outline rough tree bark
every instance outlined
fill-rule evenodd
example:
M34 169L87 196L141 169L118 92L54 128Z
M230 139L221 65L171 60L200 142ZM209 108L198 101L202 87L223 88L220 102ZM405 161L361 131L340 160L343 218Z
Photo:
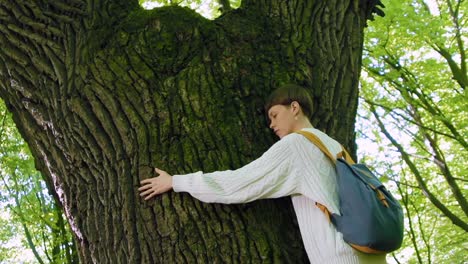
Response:
M365 20L370 17L378 1L314 1L244 0L240 9L230 11L214 21L206 20L190 10L178 7L166 7L148 11L140 9L138 1L118 0L81 0L53 1L2 0L0 6L0 93L34 156L38 167L64 209L78 245L81 263L110 263L166 263L283 262L298 263L307 261L295 220L295 216L288 198L255 202L244 205L203 204L184 194L169 193L146 203L140 199L137 190L140 180L152 176L153 167L158 166L174 174L200 170L208 171L237 168L256 158L275 141L267 126L262 107L264 99L277 84L294 81L311 89L315 103L312 123L354 150L354 126Z

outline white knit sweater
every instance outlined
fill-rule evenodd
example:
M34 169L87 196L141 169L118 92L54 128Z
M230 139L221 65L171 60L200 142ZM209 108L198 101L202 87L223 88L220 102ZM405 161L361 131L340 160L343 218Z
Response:
M342 236L326 218L323 212L315 206L315 201L325 205L333 213L339 212L335 170L333 165L318 148L302 135L293 133L284 137L276 143L258 159L237 170L218 171L211 173L198 172L184 175L173 175L173 189L177 192L188 192L194 197L204 202L217 203L246 203L254 200L287 196L292 196L293 205L297 216L301 234L310 262L323 264L328 263L346 264L369 263L385 263L385 256L370 256L357 252L344 242ZM320 138L332 154L337 154L341 149L340 144L321 131L311 128L306 128L305 130L313 133Z

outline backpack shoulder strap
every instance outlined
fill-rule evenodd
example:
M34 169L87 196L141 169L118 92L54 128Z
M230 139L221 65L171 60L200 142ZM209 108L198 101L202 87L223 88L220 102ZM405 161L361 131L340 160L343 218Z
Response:
M324 154L326 156L334 163L332 164L336 164L336 160L328 149L324 144L315 134L300 130L302 131L297 131L295 132L302 135L305 137L320 149ZM315 205L324 213L327 218L329 222L331 222L332 214L325 205L322 204L316 201L315 200Z
M301 130L302 131L297 131L295 132L304 136L308 139L320 149L333 163L336 163L336 159L331 153L321 140L314 134L310 132L308 132Z
M315 134L306 131L300 130L301 131L296 131L296 133L303 135L319 148L335 165L337 158L341 158L345 159L348 163L349 164L355 164L355 163L349 154L343 146L341 144L342 152L338 153L336 157L334 157L322 141Z
M338 152L337 158L343 158L347 163L351 165L355 164L355 163L351 156L350 155L342 145L342 150L339 154Z

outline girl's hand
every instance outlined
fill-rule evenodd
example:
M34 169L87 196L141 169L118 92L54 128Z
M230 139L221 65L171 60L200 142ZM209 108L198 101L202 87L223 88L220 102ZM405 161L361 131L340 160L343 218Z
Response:
M143 186L137 189L140 191L140 196L144 197L145 200L151 199L153 197L159 194L161 194L170 191L172 188L172 176L168 174L168 173L157 168L155 168L156 173L160 176L152 178L143 180L139 183Z

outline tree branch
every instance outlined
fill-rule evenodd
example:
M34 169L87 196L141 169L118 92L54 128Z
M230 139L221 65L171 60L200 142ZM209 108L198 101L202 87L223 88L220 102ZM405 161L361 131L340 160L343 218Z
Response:
M409 84L405 86L403 86L397 83L392 79L385 77L387 81L391 82L394 86L401 94L406 101L416 107L421 105L425 109L439 120L445 125L454 136L457 142L458 142L468 151L468 143L464 138L458 131L456 127L445 117L443 113L431 99L425 94L423 92L417 91L418 84L414 75L410 71L398 64L398 60L391 54L387 51L388 56L384 59L386 63L398 72L403 80ZM422 103L417 102L410 96L409 92L413 93L419 98Z
M32 250L33 254L37 260L40 264L44 264L44 262L38 252L35 245L28 227L27 227L25 219L21 208L21 204L19 200L19 196L17 188L18 188L15 175L13 175L13 179L15 180L15 191L12 190L6 182L4 177L2 177L3 183L4 181L4 186L6 187L10 197L13 197L16 205L16 208L18 208L18 212L15 212L20 219L21 221L21 225L23 228L29 248Z
M453 77L457 82L463 90L465 89L468 84L468 82L466 74L466 65L464 70L458 66L458 64L454 61L450 52L445 48L438 44L430 44L436 52L437 52L446 60L448 65L451 70ZM462 45L463 47L463 44L459 44L459 46Z
M454 195L465 214L468 215L468 204L465 198L462 194L456 182L451 174L447 164L444 161L443 154L438 149L437 144L433 138L428 134L416 108L414 99L408 94L408 90L395 82L394 85L401 93L403 97L410 105L413 109L410 113L416 124L422 131L424 136L429 142L433 150L434 162L441 171L450 187ZM449 123L438 108L423 92L419 92L414 89L410 89L410 91L415 93L419 97L426 107L427 110L432 114L441 116L440 120L451 130L454 135L456 140L460 142L466 148L466 143L462 137L458 133L451 123ZM390 55L385 59L386 63L399 72L401 77L411 84L407 87L412 87L411 83L415 82L414 76L408 71L399 65L398 66L397 60ZM406 76L411 76L411 78L407 78Z
M5 127L7 113L7 109L5 109L2 114L1 117L2 118L0 130L0 142L2 142L3 138L3 133L5 132L6 126Z
M371 111L376 119L381 130L385 135L398 150L403 159L415 177L425 196L445 215L452 221L452 223L458 226L467 232L468 232L468 224L461 219L451 211L445 205L439 201L435 195L429 190L426 184L419 171L415 165L411 160L409 156L402 146L394 139L386 129L379 116L376 112L374 107L371 107Z
M415 204L412 200L413 199L409 199L409 202L412 206L418 217L417 218L419 231L422 239L427 251L427 261L429 261L425 263L431 264L431 248L430 244L428 240L429 240L425 233L424 229L423 224L421 221L420 212Z
M232 8L230 4L230 1L228 0L218 0L218 1L221 6L220 10L222 14L223 14L232 10Z
M457 140L457 138L452 135L446 133L425 125L416 123L414 120L402 114L395 111L395 109L399 109L397 108L392 108L390 107L374 101L369 100L363 97L360 97L363 101L370 105L372 105L380 107L389 112L391 112L398 116L407 122L430 131L436 134L455 140Z
M422 132L432 149L434 158L433 162L439 169L450 187L455 198L465 214L468 216L468 203L456 181L455 181L443 154L440 150L438 144L434 138L430 136L428 132L421 128ZM417 123L422 124L422 120L417 111L413 111L413 117Z
M466 53L464 47L464 42L462 32L462 27L459 23L459 8L463 1L457 0L455 9L454 9L450 0L446 0L447 4L449 8L449 12L455 27L455 33L456 31L455 37L457 42L458 50L460 54L460 75L454 76L456 80L460 85L464 90L468 84L467 68L466 63Z
M402 196L402 200L407 216L409 228L411 242L413 245L414 250L415 248L416 255L419 262L419 263L423 263L421 258L421 254L420 254L416 236L413 226L413 223L409 207L409 199L410 199L407 191L403 192L402 188L398 185L397 186L399 191Z

